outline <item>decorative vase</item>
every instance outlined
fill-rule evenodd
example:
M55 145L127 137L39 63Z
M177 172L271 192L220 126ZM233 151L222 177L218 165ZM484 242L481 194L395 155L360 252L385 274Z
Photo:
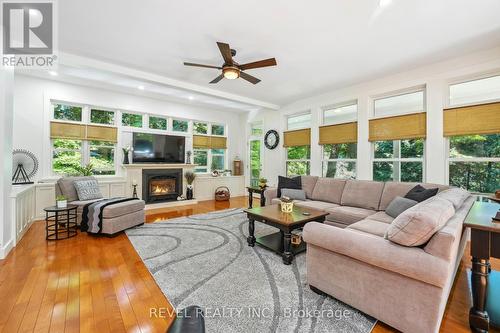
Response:
M129 164L129 153L127 152L128 153L124 153L123 165L124 164Z
M67 206L67 200L59 200L61 201L56 201L56 204L57 208L66 208Z
M293 210L293 202L283 202L282 200L281 205L281 211L285 213L291 213Z
M191 185L187 185L186 194L186 199L188 200L192 200L193 198L193 186Z

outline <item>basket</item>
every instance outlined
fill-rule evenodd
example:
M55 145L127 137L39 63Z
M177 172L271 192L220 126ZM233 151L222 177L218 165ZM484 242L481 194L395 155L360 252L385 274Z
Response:
M219 186L215 191L215 200L218 201L228 201L230 198L230 191L228 187L224 186Z

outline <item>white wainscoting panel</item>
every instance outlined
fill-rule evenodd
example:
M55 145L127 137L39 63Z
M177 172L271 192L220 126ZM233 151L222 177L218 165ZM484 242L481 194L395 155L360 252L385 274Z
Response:
M232 197L241 196L245 196L245 180L244 176L222 176L218 177L204 176L199 176L195 179L194 186L194 195L196 200L213 200L215 191L218 187L223 186L228 187Z
M10 197L11 201L11 222L14 227L14 247L19 242L25 233L30 227L35 218L35 194L36 192L35 185L15 185Z

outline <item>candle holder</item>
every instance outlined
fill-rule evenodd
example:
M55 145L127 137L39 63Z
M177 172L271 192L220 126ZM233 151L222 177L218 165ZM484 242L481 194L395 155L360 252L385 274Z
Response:
M137 184L133 184L132 187L133 185L133 198L138 198L137 189Z

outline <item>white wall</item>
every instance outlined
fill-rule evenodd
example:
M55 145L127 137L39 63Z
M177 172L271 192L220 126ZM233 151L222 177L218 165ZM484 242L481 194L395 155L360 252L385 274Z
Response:
M0 167L0 259L3 259L8 253L12 247L14 242L14 232L13 227L10 222L10 208L9 210L12 172L12 151L13 107L13 88L14 76L13 69L0 69Z
M85 104L126 111L133 111L168 116L223 123L227 125L228 131L228 167L232 169L232 161L236 155L243 156L242 151L245 146L245 137L241 134L240 127L241 123L239 114L235 112L220 110L150 98L72 84L59 82L20 75L16 75L15 79L14 100L14 148L24 148L33 152L41 162L42 170L37 174L37 179L49 177L51 168L50 164L51 156L49 134L50 108L50 100L55 100ZM125 144L119 141L117 147L121 147ZM122 154L117 154L118 159Z
M248 128L248 123L258 120L263 120L265 131L272 129L278 130L282 139L283 130L286 129L286 115L312 110L311 175L321 175L321 148L318 144L318 127L322 120L321 107L353 100L358 100L358 148L357 175L358 179L372 179L371 145L368 139L368 121L373 115L373 98L381 95L418 86L426 86L426 92L427 130L425 166L426 170L426 181L436 183L447 183L445 146L446 141L443 135L443 126L442 113L448 102L448 84L492 74L500 74L500 48L495 48L414 69L394 75L388 76L375 80L339 89L332 89L331 92L300 100L285 106L279 111L267 110L248 115L244 120ZM264 147L263 175L273 186L277 181L277 175L285 175L285 151L280 143L279 147L271 151Z

